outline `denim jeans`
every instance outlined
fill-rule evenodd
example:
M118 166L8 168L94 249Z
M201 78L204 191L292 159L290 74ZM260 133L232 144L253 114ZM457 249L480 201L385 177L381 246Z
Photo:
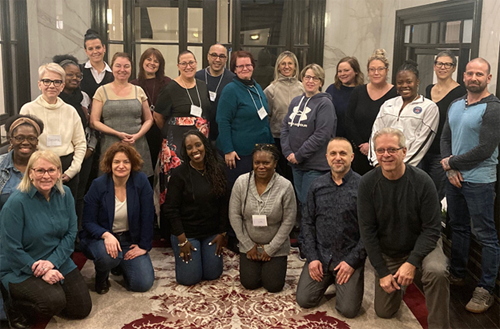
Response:
M132 244L130 239L125 238L119 240L122 251L119 251L117 257L113 259L107 252L104 244L104 240L93 240L87 245L81 245L83 251L87 258L92 259L94 262L96 272L103 273L107 276L112 268L120 266L123 272L124 278L128 285L128 287L131 291L140 292L146 292L152 287L155 278L152 263L148 252L145 254L130 260L124 260L124 255L129 251Z
M451 266L450 271L453 276L460 278L465 277L467 264L469 253L471 226L471 220L474 234L482 247L482 254L481 261L482 275L479 281L478 286L487 290L491 293L495 285L495 280L499 269L500 255L500 249L494 222L494 214L495 182L482 184L476 183L462 182L462 188L457 188L448 182L446 192L450 221L449 223L452 229L452 237Z
M187 286L193 285L198 283L202 280L214 280L220 277L223 271L223 259L222 254L220 257L216 255L216 251L217 247L216 243L209 245L209 243L218 235L213 235L202 239L188 238L188 240L197 251L192 250L191 252L192 260L186 263L179 257L180 251L179 242L177 237L171 234L171 243L175 258L175 266L176 280L179 284Z

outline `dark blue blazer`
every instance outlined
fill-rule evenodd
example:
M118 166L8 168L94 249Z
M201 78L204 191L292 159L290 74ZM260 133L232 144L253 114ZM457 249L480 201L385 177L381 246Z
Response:
M149 251L152 247L154 212L153 191L148 180L146 175L142 172L134 172L133 170L126 184L127 210L129 226L129 230L133 244L137 244L140 248ZM115 200L114 183L111 174L105 174L94 180L89 190L84 199L85 203L84 205L82 229L80 233L80 239L82 244L86 245L93 239L100 239L105 232L112 232L115 213Z

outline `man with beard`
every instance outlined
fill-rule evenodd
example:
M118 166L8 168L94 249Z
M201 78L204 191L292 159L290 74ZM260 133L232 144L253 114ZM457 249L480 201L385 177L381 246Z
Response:
M228 83L232 81L235 74L227 69L225 67L228 59L226 47L220 44L215 44L210 47L207 57L208 57L209 66L204 69L200 70L195 74L195 78L206 82L209 93L209 96L211 104L210 117L209 116L210 128L209 139L212 141L216 141L218 134L218 126L215 119L218 102L223 89Z
M446 188L446 196L448 205L449 223L452 229L452 239L450 277L450 284L463 285L466 272L470 242L471 222L477 238L482 248L481 266L482 275L470 301L466 306L467 310L474 313L483 313L494 303L493 291L500 261L500 249L494 219L494 206L497 158L500 139L500 100L487 90L487 86L491 80L490 64L482 58L475 58L467 64L463 79L467 90L467 95L454 101L450 106L441 139L442 166L447 172L449 183Z
M351 163L354 157L352 146L348 140L342 137L336 137L329 141L326 155L327 161L331 168L330 172L315 179L309 190L302 225L304 239L303 250L308 262L304 265L297 288L296 298L300 307L309 308L317 306L329 286L335 282L336 288L336 309L346 317L353 318L358 314L362 302L364 289L364 266L366 255L360 236L357 218L357 191L360 179L360 175L351 170Z

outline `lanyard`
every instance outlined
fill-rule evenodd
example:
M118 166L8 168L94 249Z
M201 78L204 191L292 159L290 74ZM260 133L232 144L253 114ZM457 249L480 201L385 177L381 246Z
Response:
M253 96L249 89L247 89L247 90L251 97L255 107L258 112L259 110L259 108L257 106ZM263 107L263 104L262 99L257 89L257 93L258 95L262 106L260 107ZM254 87L249 87L252 88L256 88Z
M215 91L216 94L223 78L225 71L224 69L223 72L220 78L216 88ZM207 74L208 70L208 66L205 70L205 81L207 85L208 88L208 78Z
M199 101L199 106L201 109L202 105L200 95L198 89L196 82L195 81L195 86ZM187 93L189 98L192 105L194 105L193 101L191 97L187 88L185 87L185 89ZM186 86L187 84L184 85Z

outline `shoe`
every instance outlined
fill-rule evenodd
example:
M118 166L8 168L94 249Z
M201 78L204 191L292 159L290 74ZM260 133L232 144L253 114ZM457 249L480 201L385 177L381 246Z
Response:
M112 269L111 270L111 274L115 275L116 276L121 276L123 273L121 266L118 266Z
M32 328L32 323L24 316L22 312L19 311L12 307L5 307L6 315L9 323L9 327L15 329L25 329Z
M109 290L110 285L109 278L109 272L96 272L95 283L95 291L99 294L106 294Z
M451 274L450 273L449 278L450 285L459 286L464 286L465 284L465 278L460 278L456 277Z
M474 313L482 313L489 309L493 305L494 301L494 296L485 289L481 287L476 287L474 291L471 299L465 307L467 311Z

